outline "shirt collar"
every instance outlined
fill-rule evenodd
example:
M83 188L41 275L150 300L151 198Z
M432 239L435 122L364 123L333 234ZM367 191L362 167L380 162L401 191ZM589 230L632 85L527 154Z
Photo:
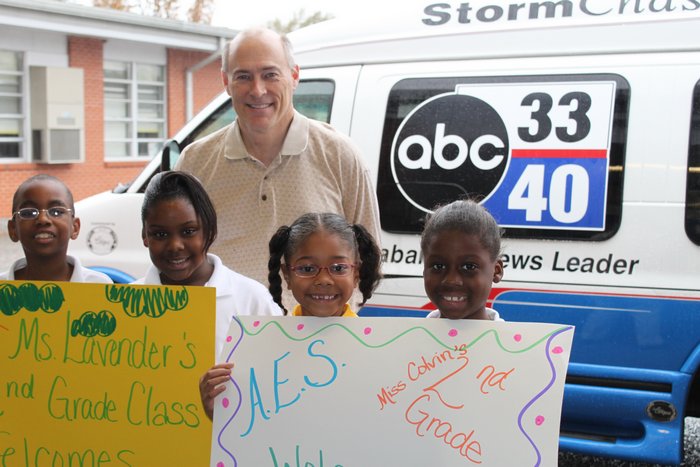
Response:
M308 144L309 122L307 118L299 113L295 110L294 115L281 149L281 155L297 155L302 153L306 148ZM235 160L244 159L252 156L248 154L242 137L238 123L238 119L236 119L227 131L225 138L224 157L231 160Z
M85 282L84 276L82 272L82 266L78 258L70 255L66 255L66 261L69 265L73 266L73 272L69 280L71 282ZM13 263L8 273L7 280L15 280L15 271L27 267L27 262L26 257L19 259Z
M203 285L206 287L214 287L216 290L216 295L217 297L229 295L227 288L224 287L226 278L224 267L219 257L208 252L205 260L214 266L212 274L208 281ZM160 275L160 270L155 265L151 264L148 269L143 279L143 285L163 285Z
M349 304L345 304L344 306L343 313L340 317L358 317L358 315L351 309ZM301 307L298 303L294 308L292 312L292 316L303 316L302 313Z

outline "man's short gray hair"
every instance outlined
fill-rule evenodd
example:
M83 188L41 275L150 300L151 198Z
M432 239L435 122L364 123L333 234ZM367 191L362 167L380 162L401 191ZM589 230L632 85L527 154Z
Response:
M280 38L287 62L290 69L292 70L297 66L293 54L293 49L290 39L284 34L280 34L270 29L264 28L253 28L242 31L232 39L224 44L221 57L222 65L222 72L229 74L229 58L232 44L236 41L242 40L250 36L259 35L268 32L274 33Z

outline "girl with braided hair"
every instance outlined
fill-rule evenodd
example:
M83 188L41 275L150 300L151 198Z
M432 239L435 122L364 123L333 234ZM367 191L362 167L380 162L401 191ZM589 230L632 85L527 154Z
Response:
M348 303L357 287L362 294L361 306L370 298L381 277L381 252L375 240L364 227L358 224L350 224L342 216L332 213L306 213L289 226L281 226L269 241L270 258L268 264L269 289L274 301L288 313L282 303L282 277L298 303L292 311L292 315L326 317L338 316L353 317L357 316Z
M153 263L144 277L134 282L135 284L162 285L205 286L216 288L216 310L201 310L202 313L215 313L215 340L216 364L201 377L199 383L200 395L205 412L209 418L213 417L214 398L225 389L223 385L230 375L232 364L224 362L221 354L226 336L234 315L280 315L281 311L273 301L263 285L234 271L223 264L220 258L208 252L217 235L217 217L213 204L200 182L193 176L184 172L169 171L156 174L147 186L142 207L142 236Z

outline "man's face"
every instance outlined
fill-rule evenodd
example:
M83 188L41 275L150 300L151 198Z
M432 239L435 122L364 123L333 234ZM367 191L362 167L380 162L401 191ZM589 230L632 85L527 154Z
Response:
M270 32L262 32L233 43L229 55L228 72L222 74L226 89L232 100L234 109L237 113L239 125L244 136L251 133L266 134L275 130L285 133L293 116L292 96L299 79L298 65L291 70L280 37Z

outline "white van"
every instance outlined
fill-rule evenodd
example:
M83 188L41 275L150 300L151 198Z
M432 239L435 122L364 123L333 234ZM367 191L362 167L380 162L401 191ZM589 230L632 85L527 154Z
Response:
M650 462L680 463L685 416L700 416L700 6L699 0L576 1L505 3L497 2L429 3L414 11L409 7L366 21L324 23L290 34L302 72L294 104L306 115L328 122L352 137L363 153L375 181L381 214L385 281L361 315L424 315L430 305L423 291L419 235L425 215L434 205L467 195L478 195L505 229L505 278L492 292L492 304L507 321L559 322L577 326L564 402L560 445L564 450ZM149 262L140 237L140 209L144 187L163 162L159 154L128 187L77 202L83 233L71 250L86 265L102 268L116 278L141 277ZM171 157L186 145L232 121L234 114L224 93L177 134L168 151Z

